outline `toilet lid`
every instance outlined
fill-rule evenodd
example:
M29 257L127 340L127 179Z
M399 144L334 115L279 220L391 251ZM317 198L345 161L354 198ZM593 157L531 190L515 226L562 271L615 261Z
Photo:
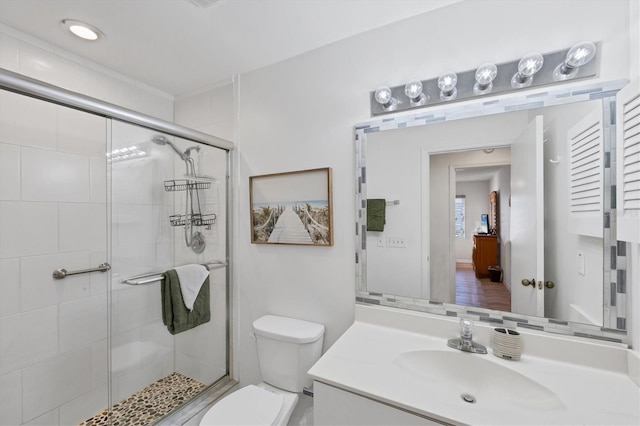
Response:
M283 401L283 396L268 391L253 385L249 385L221 399L209 410L202 419L200 423L201 426L228 425L272 425L280 412Z

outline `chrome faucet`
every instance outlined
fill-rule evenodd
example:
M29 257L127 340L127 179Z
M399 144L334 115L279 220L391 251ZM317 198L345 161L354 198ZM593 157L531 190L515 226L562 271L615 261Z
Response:
M473 322L467 319L460 319L460 338L452 339L448 339L447 345L452 348L467 352L482 354L487 354L487 350L485 346L472 341L473 333Z

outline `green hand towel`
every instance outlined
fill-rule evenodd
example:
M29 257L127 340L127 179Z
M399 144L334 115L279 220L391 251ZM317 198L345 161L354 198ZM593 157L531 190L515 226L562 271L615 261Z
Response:
M172 335L185 331L210 321L210 292L209 277L206 278L194 302L193 310L189 311L186 307L183 300L178 276L175 270L172 269L165 272L161 285L162 311L163 322L167 327L169 331Z
M386 199L367 199L367 231L377 231L381 232L384 231L385 220L386 210Z

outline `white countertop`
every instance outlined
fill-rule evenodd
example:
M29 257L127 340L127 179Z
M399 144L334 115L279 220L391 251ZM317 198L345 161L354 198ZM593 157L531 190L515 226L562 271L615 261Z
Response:
M482 336L488 336L491 329L476 325L479 342L488 347L489 355L467 354L471 357L482 357L486 360L512 370L534 381L554 394L558 403L527 409L517 405L519 395L509 395L516 404L510 403L507 397L498 404L486 394L491 387L490 379L485 378L473 389L466 389L455 381L436 384L402 367L398 362L398 356L410 351L431 350L461 352L447 347L443 330L457 330L457 319L433 318L412 313L406 318L398 317L402 312L381 311L387 320L392 315L396 324L392 327L365 320L377 317L376 307L359 307L357 311L365 308L365 315L356 315L356 321L308 372L313 379L416 413L454 424L530 424L543 425L606 424L611 425L640 424L640 389L627 373L626 349L581 341L572 346L562 342L564 353L554 359L539 356L540 350L537 345L557 347L556 337L533 336L530 340L523 334L524 349L521 361L509 361L493 356L489 341L482 341ZM464 392L472 393L478 399L476 404L465 403L459 396ZM574 350L580 351L576 363L566 361ZM421 320L425 333L418 333L413 330ZM584 351L598 355L592 361ZM458 337L454 331L446 337ZM527 354L528 347L537 355Z

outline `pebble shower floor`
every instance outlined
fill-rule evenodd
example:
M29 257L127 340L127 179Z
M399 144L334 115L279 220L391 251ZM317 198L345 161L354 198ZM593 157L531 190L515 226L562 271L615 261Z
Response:
M134 394L128 398L113 405L111 412L105 410L82 422L78 426L136 426L151 425L202 391L206 385L179 373L172 373Z

